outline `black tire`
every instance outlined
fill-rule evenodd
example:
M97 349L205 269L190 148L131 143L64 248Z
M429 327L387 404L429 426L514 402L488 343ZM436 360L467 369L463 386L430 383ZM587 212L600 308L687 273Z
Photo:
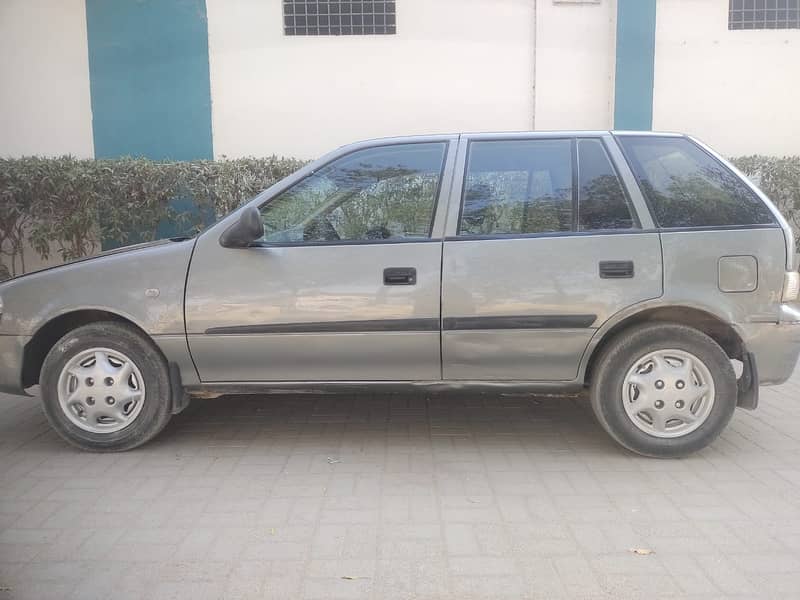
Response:
M729 358L723 350L714 340L694 328L682 325L666 323L654 323L635 327L624 331L612 340L603 350L593 371L591 387L591 405L598 421L614 440L629 450L645 456L661 458L675 458L685 456L704 448L716 439L730 421L737 403L736 377ZM706 419L698 428L679 437L661 438L647 433L636 426L625 411L623 395L623 382L628 371L637 360L651 352L665 349L676 349L690 353L702 361L711 373L715 389L714 402Z
M133 449L147 442L159 433L169 421L171 416L171 391L167 364L159 350L133 327L115 322L97 322L74 329L61 338L52 348L45 359L40 376L41 396L46 417L58 434L69 443L84 450L98 452L115 452ZM60 405L58 394L58 380L63 368L75 355L92 348L106 348L123 353L133 361L140 371L144 382L144 397L141 410L131 423L118 431L97 433L81 429L69 419Z

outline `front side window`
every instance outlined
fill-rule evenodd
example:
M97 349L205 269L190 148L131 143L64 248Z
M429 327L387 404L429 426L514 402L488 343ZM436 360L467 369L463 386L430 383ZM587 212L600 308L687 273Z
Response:
M680 137L633 136L621 136L619 140L652 210L657 224L661 227L674 228L720 226L736 226L770 224L775 223L772 213L756 194L729 169L688 139Z
M572 164L571 139L542 139L538 140L483 141L470 143L462 201L459 236L518 234L567 231L572 229L573 209Z
M446 142L406 144L365 149L345 156L325 166L262 206L261 211L265 229L264 243L315 243L350 241L425 239L430 236L446 149Z

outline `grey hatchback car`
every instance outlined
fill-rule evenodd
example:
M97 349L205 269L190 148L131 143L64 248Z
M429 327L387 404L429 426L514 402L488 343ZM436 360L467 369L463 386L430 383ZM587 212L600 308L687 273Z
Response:
M279 182L193 239L169 240L119 250L13 279L0 285L0 390L17 394L38 383L46 416L62 438L87 451L116 451L134 448L154 437L192 398L281 389L415 386L565 392L588 388L598 422L617 442L634 452L656 457L682 456L707 446L724 429L736 407L756 409L759 385L778 384L789 378L800 352L799 282L792 231L770 200L730 164L694 138L676 134L603 131L437 135L373 140L343 147Z

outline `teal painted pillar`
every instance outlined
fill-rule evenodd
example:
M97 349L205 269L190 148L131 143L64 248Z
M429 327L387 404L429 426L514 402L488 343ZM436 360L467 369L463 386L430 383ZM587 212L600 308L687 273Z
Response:
M125 156L144 157L156 160L182 160L213 159L207 17L205 0L85 0L87 28L91 101L95 158L115 158ZM177 212L196 215L195 221L210 224L216 217L208 211L200 211L191 198L179 197L169 203ZM182 234L186 226L166 220L158 225L156 237L164 238ZM104 239L101 246L105 249L120 246L119 240ZM131 232L127 242L132 243L143 240L141 232Z
M656 0L618 0L616 39L616 64L614 108L614 129L643 130L652 130L653 110L654 67L656 12Z
M160 159L184 160L213 158L207 24L205 0L85 0L95 158L110 158L129 155Z

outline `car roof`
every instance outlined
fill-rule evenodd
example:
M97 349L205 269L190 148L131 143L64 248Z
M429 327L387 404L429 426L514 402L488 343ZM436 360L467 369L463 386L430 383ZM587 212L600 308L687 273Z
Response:
M356 145L386 144L408 142L426 142L463 137L474 139L504 139L527 138L578 137L595 137L611 135L624 136L685 137L685 133L675 132L640 130L548 130L528 131L522 130L516 131L507 130L503 131L475 131L455 133L450 132L379 137L359 140L341 147L350 147Z

